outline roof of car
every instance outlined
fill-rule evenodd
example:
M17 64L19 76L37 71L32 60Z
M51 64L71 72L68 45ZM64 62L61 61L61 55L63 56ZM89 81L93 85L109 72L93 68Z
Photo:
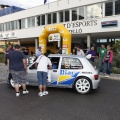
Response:
M80 58L84 58L86 57L78 55L74 55L62 54L50 54L49 57L73 57Z

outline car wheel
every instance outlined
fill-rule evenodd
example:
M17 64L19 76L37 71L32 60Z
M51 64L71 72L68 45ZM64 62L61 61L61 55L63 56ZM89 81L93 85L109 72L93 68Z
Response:
M82 77L80 79L79 77L76 81L74 86L76 91L81 94L88 94L86 93L90 92L92 85L91 87L91 82L88 78Z
M10 82L10 86L14 88L15 87L13 79L9 79L11 80L8 82ZM20 83L19 86L20 87L21 87Z

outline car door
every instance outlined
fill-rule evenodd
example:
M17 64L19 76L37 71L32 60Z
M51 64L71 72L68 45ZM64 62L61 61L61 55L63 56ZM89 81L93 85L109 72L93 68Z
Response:
M76 78L81 72L83 68L83 66L79 59L77 58L67 57L63 57L61 62L60 75L58 79L58 85L63 86L61 85L66 86L64 85L68 86L71 86Z
M37 84L38 83L37 76L37 69L35 67L35 63L31 64L28 68L28 72L27 79L30 84Z
M62 57L50 57L50 58L52 65L52 70L49 70L49 71L51 75L51 85L57 85L57 83L60 73L60 58Z

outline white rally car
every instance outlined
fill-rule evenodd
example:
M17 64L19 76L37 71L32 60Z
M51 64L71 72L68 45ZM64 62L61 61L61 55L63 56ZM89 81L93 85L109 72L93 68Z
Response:
M85 94L89 92L90 92L91 89L97 89L99 86L100 78L98 74L98 72L85 57L73 55L64 55L56 54L52 54L48 56L51 60L52 64L52 70L48 70L48 79L47 86L50 87L58 87L75 88L76 91L81 94ZM28 85L37 86L38 86L37 74L37 70L35 68L35 62L28 66L28 76L27 74ZM13 87L14 87L14 83L11 75L11 77L8 78L10 79L6 79L6 82L12 86ZM91 56L87 56L88 58Z

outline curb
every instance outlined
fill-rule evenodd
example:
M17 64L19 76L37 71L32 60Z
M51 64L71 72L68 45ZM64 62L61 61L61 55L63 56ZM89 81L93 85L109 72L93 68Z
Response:
M116 76L112 76L112 75L108 78L104 77L106 76L100 75L100 79L101 78L112 80L119 80L120 82L120 73L118 77L118 75ZM114 73L114 75L115 75L115 74Z

